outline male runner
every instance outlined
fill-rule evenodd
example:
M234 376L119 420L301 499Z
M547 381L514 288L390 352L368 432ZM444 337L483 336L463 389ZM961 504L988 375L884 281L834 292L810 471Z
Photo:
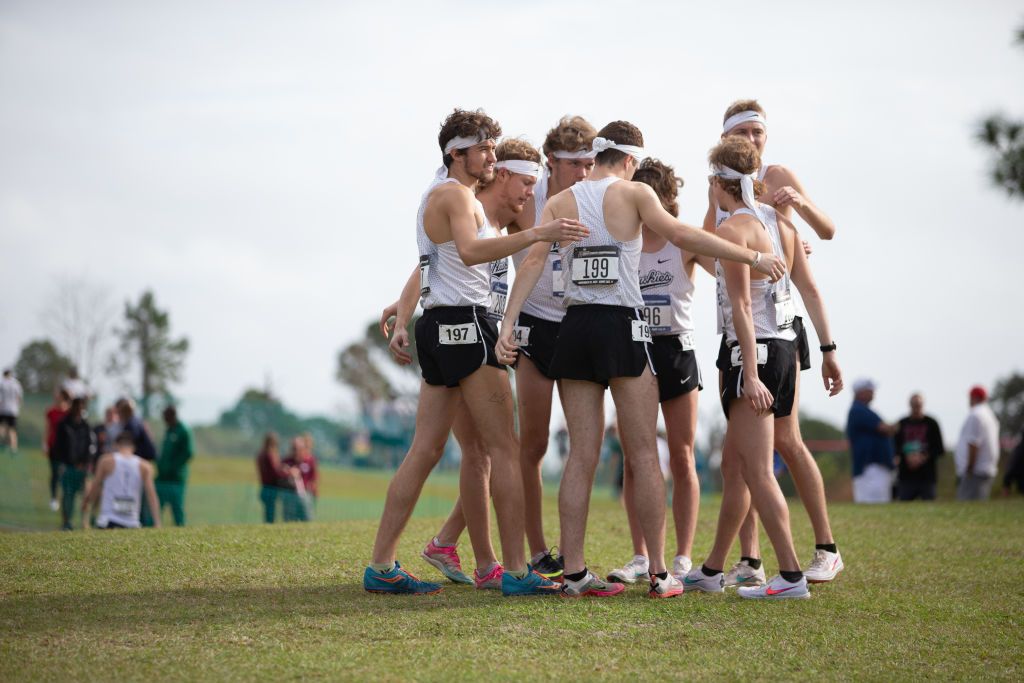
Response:
M812 524L816 546L814 557L806 572L807 580L813 583L831 581L844 566L833 537L828 516L823 481L817 464L800 435L798 410L800 381L797 375L793 413L775 422L775 447L787 465ZM786 166L764 164L763 160L755 178L764 183L765 191L758 199L775 208L785 219L791 219L794 211L810 226L821 239L831 240L835 233L835 226L829 217L810 200L796 175ZM740 100L729 106L724 115L722 138L737 137L749 140L762 156L767 140L765 111L756 100ZM751 509L740 531L741 558L726 575L726 586L763 584L766 577L761 565L756 512ZM802 317L797 315L793 328L797 336L798 360L801 371L810 368L810 352ZM709 205L704 224L706 230L719 225L728 215L717 206L709 193ZM723 373L729 368L724 354L724 336L717 365ZM739 473L728 468L723 471L723 477L732 476L738 486L743 484Z
M656 452L657 383L650 367L649 349L650 331L639 310L643 305L637 276L641 243L641 222L688 251L744 262L776 278L784 272L779 258L729 244L679 221L667 213L648 184L629 182L644 155L642 132L629 122L618 121L605 125L593 142L596 166L590 177L552 198L543 211L544 220L555 218L580 219L590 230L590 236L577 244L559 244L565 278L566 311L551 363L552 375L561 380L571 447L559 493L561 533L565 561L564 596L616 596L625 586L605 583L586 569L583 553L586 517L603 431L604 391L610 386L618 414L624 455L632 464L638 515L651 555L651 597L671 597L682 592L682 584L668 573L664 564L664 487ZM515 319L543 271L548 255L546 247L531 247L510 294L506 320ZM515 360L517 350L512 325L504 324L495 350L503 363Z
M551 593L557 585L528 570L523 552L522 499L521 479L516 462L519 448L513 426L511 390L507 373L492 352L498 329L485 315L490 299L490 263L540 241L572 243L589 233L578 221L566 220L515 235L491 237L480 205L473 195L473 187L493 176L495 164L495 138L501 134L500 125L481 111L456 110L443 122L438 139L444 164L421 201L417 222L417 242L420 253L420 291L425 312L416 325L417 347L422 377L413 445L391 481L373 551L372 563L364 571L364 589L374 592L423 594L440 592L441 586L418 580L395 563L397 544L425 481L438 460L436 444L444 439L451 427L460 397L480 437L483 450L490 458L494 484L493 493L505 564L501 591L506 595ZM465 500L469 485L461 481L460 492Z

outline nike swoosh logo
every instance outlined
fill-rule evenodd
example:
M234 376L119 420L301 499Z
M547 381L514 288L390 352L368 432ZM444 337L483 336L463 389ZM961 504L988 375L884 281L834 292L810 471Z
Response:
M657 262L658 264L662 264L667 262L671 260L672 259L663 259L665 260L658 259Z
M700 583L700 579L691 579L688 577L684 577L684 583L691 585L695 584Z
M744 582L756 578L753 576L748 576L746 577L737 577L736 580L738 582Z
M690 376L688 376L684 379L680 380L680 384L684 384L689 381L692 376L691 374Z
M770 588L766 589L766 594L770 596L780 594L792 590L796 586L793 586L782 589L775 590Z

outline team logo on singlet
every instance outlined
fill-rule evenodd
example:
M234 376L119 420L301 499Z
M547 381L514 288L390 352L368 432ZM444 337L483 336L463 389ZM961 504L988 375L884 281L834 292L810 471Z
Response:
M648 273L639 275L639 282L641 291L652 288L672 285L675 276L670 272L651 270Z

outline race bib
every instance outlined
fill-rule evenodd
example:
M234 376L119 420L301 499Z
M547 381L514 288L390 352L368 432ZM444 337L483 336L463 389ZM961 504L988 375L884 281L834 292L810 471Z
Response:
M475 323L466 323L457 325L439 325L439 343L443 345L451 345L474 344L478 343L478 333Z
M632 340L636 342L651 342L651 326L644 320L632 320Z
M123 516L134 516L136 504L135 499L130 497L119 497L115 496L112 505L114 513Z
M420 292L421 296L425 296L430 293L429 279L430 263L430 259L429 255L421 255L419 261L420 283Z
M520 326L517 325L513 327L512 340L517 346L522 347L529 345L530 327Z
M666 334L671 332L671 296L666 294L643 294L644 306L642 310L643 317L650 326L652 335Z
M773 297L775 312L775 320L777 329L782 330L792 328L796 314L795 302L792 299L789 290L782 291L776 290L773 293Z
M766 365L768 354L767 344L758 343L756 346L756 356L758 365ZM739 367L743 365L742 354L740 346L738 345L731 349L731 365L734 367Z
M488 317L502 321L507 302L508 286L507 282L499 281L492 281L491 288L490 300L487 312Z
M550 260L551 261L552 293L555 298L564 298L565 284L563 267L563 263L556 250Z
M619 260L620 248L616 246L602 246L600 247L577 247L573 249L572 271L571 276L574 283L581 286L588 286L614 284L619 280Z

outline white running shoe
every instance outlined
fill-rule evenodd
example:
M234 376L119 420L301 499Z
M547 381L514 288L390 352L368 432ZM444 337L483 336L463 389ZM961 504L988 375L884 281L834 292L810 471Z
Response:
M816 549L811 564L804 573L806 578L809 583L826 583L832 581L839 572L843 570L844 564L839 552L834 553L821 549Z
M614 570L608 574L606 581L614 583L623 583L634 584L639 579L647 576L649 569L649 562L647 558L642 556L636 555L631 561L622 567Z
M674 577L682 581L687 574L692 570L692 561L688 556L678 555L673 559L673 566L671 572Z
M753 569L744 559L735 564L725 575L725 580L724 584L726 587L749 586L763 586L766 582L766 576L763 565L757 569Z
M49 505L50 509L55 512L60 510L59 509L59 503L57 499L53 498L50 502Z
M772 600L785 599L805 599L811 597L806 577L802 577L798 582L792 583L785 580L780 576L774 576L767 584L758 587L752 586L744 586L739 588L737 592L740 597L750 599L768 599Z
M648 595L652 598L668 598L680 595L684 592L684 587L682 582L670 573L665 579L661 579L653 575L650 576L650 587Z
M720 593L724 592L724 574L720 572L712 576L705 575L701 567L696 567L689 572L683 579L684 592L689 592L698 591L710 593Z

